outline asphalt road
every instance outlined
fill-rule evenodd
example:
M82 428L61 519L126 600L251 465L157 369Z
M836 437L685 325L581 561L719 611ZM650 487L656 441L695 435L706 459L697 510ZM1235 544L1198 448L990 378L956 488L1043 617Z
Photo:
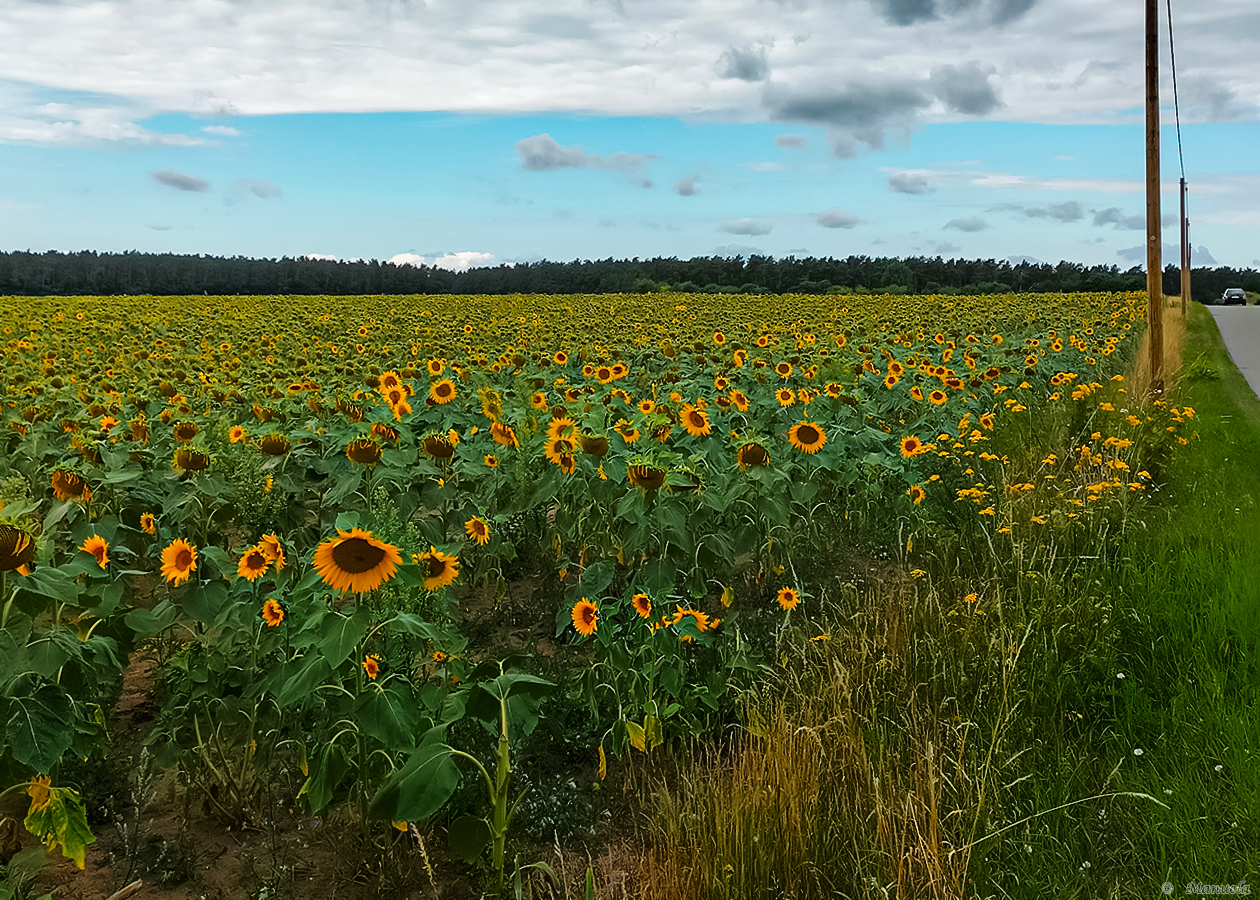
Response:
M1260 307L1249 305L1235 306L1210 306L1209 310L1215 319L1226 346L1233 360L1256 394L1260 397Z

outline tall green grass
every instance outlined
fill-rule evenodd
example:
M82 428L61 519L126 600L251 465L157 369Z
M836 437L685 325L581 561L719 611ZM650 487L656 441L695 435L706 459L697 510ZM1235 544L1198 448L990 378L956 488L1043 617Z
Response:
M650 851L641 882L643 897L682 898L1152 897L1170 880L1179 895L1189 881L1219 884L1260 880L1260 421L1260 404L1229 361L1208 313L1194 306L1186 337L1187 352L1220 377L1186 378L1167 401L1193 407L1197 437L1165 465L1159 501L1118 519L1101 517L1088 538L1048 532L1005 555L963 530L939 534L920 579L894 573L862 594L838 584L817 586L824 617L783 637L779 665L746 701L746 729L725 741L696 746L675 781L656 785L648 811Z

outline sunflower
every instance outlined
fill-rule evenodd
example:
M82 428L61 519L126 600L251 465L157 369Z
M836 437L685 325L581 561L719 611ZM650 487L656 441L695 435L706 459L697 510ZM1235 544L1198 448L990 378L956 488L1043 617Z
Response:
M483 460L484 465L489 468L497 468L499 464L496 456L492 454L486 454Z
M172 466L181 470L185 474L196 471L202 471L209 467L211 459L207 453L188 447L180 447L175 451Z
M314 553L313 564L323 581L335 590L363 592L375 589L393 577L401 560L398 548L373 537L371 532L354 527L349 532L338 529L338 535L321 543Z
M490 529L488 524L478 516L474 516L465 523L465 530L469 538L484 546L488 542L490 535Z
M727 340L725 335L720 331L716 331L713 336L713 341L716 345L721 346L725 344Z
M361 663L368 678L375 681L382 670L382 668L379 654L367 654Z
M666 483L667 472L654 466L640 464L627 467L627 475L629 482L633 485L641 488L645 491L658 489Z
M398 441L399 437L399 433L396 428L379 423L374 423L371 428L371 436L394 443Z
M747 412L750 406L750 400L743 391L737 389L730 392L730 402L736 407L739 412Z
M283 570L286 564L285 553L280 539L274 534L269 533L262 536L259 542L258 547L267 557L270 562L274 563L276 572Z
M180 538L175 540L162 551L161 558L161 573L174 587L190 579L191 572L197 568L197 547Z
M577 437L583 453L589 455L599 458L603 458L608 452L609 448L609 442L607 437L600 435L594 435L578 433Z
M577 451L577 443L569 438L557 436L548 439L544 445L544 455L548 461L559 464L561 456L570 456Z
M736 350L732 355L732 362L737 367L741 367L746 363L748 355L746 350L741 348Z
M200 430L198 424L191 422L183 421L176 424L173 429L173 435L176 441L180 443L189 443L199 434Z
M795 589L789 588L783 588L778 591L776 598L778 605L785 610L791 610L796 608L800 601L799 593Z
M923 451L923 442L916 436L911 435L902 439L900 443L900 452L904 457L909 458L916 456Z
M916 484L911 486L906 492L914 505L920 504L926 497L926 490L920 485Z
M554 439L560 438L573 428L575 424L574 420L566 416L554 418L548 423L547 430L547 438Z
M237 425L231 428L229 432L229 439L231 443L238 443L247 441L248 437L248 433L243 426Z
M763 445L757 442L750 442L741 446L737 453L737 459L740 469L744 470L751 466L756 467L768 465L770 460L769 453Z
M614 431L623 439L626 444L632 444L639 440L641 434L638 428L634 427L630 421L621 418L614 427Z
M442 374L445 368L445 362L443 359L435 358L430 358L426 364L429 374L433 376L437 376Z
M577 462L575 454L571 453L565 453L560 455L554 461L564 474L571 475L576 470Z
M598 608L595 602L583 597L574 606L571 613L571 617L575 630L584 637L588 637L596 631L598 623Z
M256 580L265 574L270 564L270 559L259 544L245 551L238 563L238 576L252 582Z
M778 363L775 367L775 371L780 377L785 379L791 376L793 371L793 367L791 363L785 360Z
M618 379L622 378L629 374L629 366L623 362L616 362L611 368L613 378Z
M995 419L993 413L985 413L980 416L979 419L980 424L987 430L993 430L995 423Z
M156 519L152 513L145 513L140 516L140 526L142 530L151 535L156 535Z
M83 544L78 547L79 550L94 555L100 568L104 569L109 561L108 552L108 544L105 539L95 534L85 540Z
M446 436L432 434L422 439L421 446L424 452L435 459L447 460L453 456L454 446Z
M380 376L378 390L384 391L396 387L402 387L402 381L397 372L391 370L384 373Z
M259 447L264 454L277 457L286 455L290 451L291 447L289 439L283 434L277 432L263 436L259 441Z
M645 398L637 404L639 411L645 415L649 415L655 411L656 406L655 401L649 398Z
M422 566L425 590L436 591L453 583L459 572L459 562L457 556L445 554L431 545L430 551L423 553L414 554L412 558L413 563Z
M948 398L947 394L941 390L937 389L929 392L927 399L934 405L940 406L947 402Z
M36 549L34 537L15 525L5 523L0 525L0 572L11 571L23 571L33 560Z
M680 420L688 434L698 437L707 435L711 433L711 423L707 413L689 404L684 404L680 411Z
M380 461L382 453L381 445L375 440L368 438L361 438L350 441L346 446L345 455L350 461L368 466L372 466Z
M457 395L457 391L455 387L454 382L449 379L442 379L431 386L429 393L429 397L432 402L439 405L443 405L452 401Z
M553 357L553 362L559 366L563 366L567 364L568 360L568 355L563 351L557 351Z
M597 366L593 373L594 377L602 384L607 384L615 379L611 366Z
M658 442L663 443L668 440L672 430L671 425L663 424L653 428L651 432L651 437Z
M283 622L286 616L286 611L283 605L277 599L269 599L264 602L261 612L261 617L267 626L278 626Z
M781 388L776 391L776 399L781 407L786 407L791 405L796 402L797 396L795 392L788 388Z
M55 497L60 500L75 500L86 505L92 499L92 492L85 479L73 471L66 469L57 469L51 475L51 485Z
M491 426L490 431L494 440L501 445L509 447L519 447L519 440L512 426L496 421Z
M648 594L640 592L635 594L631 599L632 606L640 617L645 619L650 618L652 610L652 601Z
M822 428L816 423L810 422L800 422L789 429L788 438L791 445L801 452L811 454L817 452L826 442L826 435Z
M532 394L530 401L531 408L538 410L542 410L547 408L548 402L545 393L540 391Z

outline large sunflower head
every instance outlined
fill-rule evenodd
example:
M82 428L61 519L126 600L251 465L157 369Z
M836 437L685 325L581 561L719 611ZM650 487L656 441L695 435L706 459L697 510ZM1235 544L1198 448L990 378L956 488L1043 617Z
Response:
M911 435L903 438L900 443L900 452L904 457L909 458L916 456L923 451L923 443L917 436Z
M277 573L285 568L286 560L283 545L277 535L269 533L264 535L259 542L258 547L275 566Z
M173 429L173 435L176 441L180 443L189 443L199 434L200 428L195 422L181 421L176 424Z
M465 530L469 538L484 546L489 541L490 533L490 529L488 523L478 516L474 516L465 523Z
M347 532L338 528L338 536L326 540L317 547L313 559L313 565L324 582L335 590L362 592L374 590L394 576L401 559L398 548L376 538L368 531L356 527Z
M432 385L429 392L429 398L434 404L443 405L452 401L457 396L457 392L454 382L450 379L441 379Z
M575 423L573 419L566 416L560 416L552 419L548 424L547 429L547 435L549 439L554 439L566 436L574 427Z
M656 490L665 484L667 476L667 471L654 465L644 464L633 464L627 467L627 477L631 484L641 488L645 491Z
M623 440L627 444L632 444L640 439L641 433L629 420L621 419L614 425L614 430Z
M640 592L635 594L631 599L632 605L636 612L641 618L646 619L650 618L652 611L652 601L648 594Z
M818 451L825 443L827 439L824 431L816 422L799 422L789 430L788 439L792 446L803 453L812 454Z
M261 612L261 617L267 626L279 626L284 620L286 616L286 611L282 603L275 599L269 599L264 602Z
M797 397L796 392L788 388L778 388L775 393L776 399L781 407L786 407L791 405L796 402Z
M495 441L501 445L514 448L519 446L519 441L515 431L511 425L497 421L492 424L490 429L491 435Z
M421 445L424 452L435 459L448 460L453 456L454 446L444 434L432 433L422 439Z
M276 432L263 436L259 441L259 447L264 454L271 456L284 456L291 450L291 444L288 438L282 433Z
M176 586L190 579L191 572L197 568L197 547L180 538L175 540L162 551L161 558L161 573L170 584Z
M919 504L926 498L926 492L922 485L916 484L910 487L906 492L915 506Z
M151 513L145 512L140 517L140 526L142 530L151 535L156 535L157 522L155 516Z
M108 543L103 537L95 534L85 540L83 544L78 547L80 551L92 554L95 557L100 568L104 569L109 562L108 551Z
M380 461L382 454L381 446L376 440L369 438L361 438L350 441L347 445L345 452L347 458L353 462L372 467Z
M269 567L270 563L269 557L259 544L245 551L238 563L238 576L252 582L264 575Z
M750 467L768 466L770 459L769 452L763 444L754 441L743 444L737 452L737 460L741 471Z
M776 599L780 607L785 610L791 610L796 608L800 601L800 597L798 591L792 588L783 588L777 592Z
M436 591L453 583L459 572L459 561L457 556L444 553L431 546L429 551L413 555L413 563L421 566L425 590Z
M576 631L584 637L589 637L597 630L598 620L598 605L584 596L573 607L571 613L571 619Z
M607 437L600 435L593 435L582 433L578 433L578 441L581 447L583 453L600 458L604 457L607 453L609 449L609 442Z
M690 404L684 404L680 411L680 422L689 435L698 437L710 434L712 426L708 415L705 411Z
M190 447L182 446L175 451L173 462L173 467L181 470L184 474L197 471L202 471L209 467L211 460L209 455L199 450Z
M20 570L29 565L33 560L36 550L34 537L26 531L14 524L4 523L0 525L0 572Z
M55 497L60 500L74 500L86 504L90 502L92 496L92 492L85 479L77 473L69 469L59 468L52 473L51 484Z

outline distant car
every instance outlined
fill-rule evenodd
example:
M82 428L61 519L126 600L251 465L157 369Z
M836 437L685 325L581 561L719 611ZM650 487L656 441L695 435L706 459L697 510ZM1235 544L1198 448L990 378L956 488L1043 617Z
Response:
M1224 291L1220 302L1224 304L1247 304L1247 292L1240 288L1229 288Z

